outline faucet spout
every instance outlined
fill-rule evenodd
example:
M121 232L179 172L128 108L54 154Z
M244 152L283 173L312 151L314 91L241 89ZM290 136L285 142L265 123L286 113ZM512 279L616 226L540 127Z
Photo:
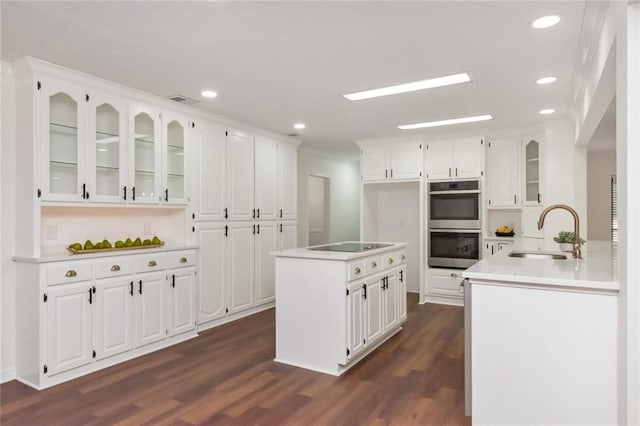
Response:
M581 240L580 236L579 231L580 226L578 213L572 208L566 205L560 204L556 204L548 207L543 210L538 220L538 230L542 229L544 225L544 221L547 214L551 211L557 209L563 209L569 212L572 216L574 220L574 232L573 249L572 251L573 257L578 259L582 258L581 253Z

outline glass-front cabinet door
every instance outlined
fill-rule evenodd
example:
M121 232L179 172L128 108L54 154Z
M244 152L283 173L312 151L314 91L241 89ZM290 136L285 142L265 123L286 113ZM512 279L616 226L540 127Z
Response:
M132 185L128 199L137 203L158 203L160 199L159 188L159 171L161 167L160 146L162 142L160 128L160 114L154 110L142 107L132 108L132 118L131 123L133 136L131 139L133 143L130 152L130 184Z
M41 153L42 163L40 180L42 188L42 199L48 201L82 201L86 199L87 189L87 183L85 179L86 113L86 94L80 89L52 81L44 81L40 90L41 94Z
M524 174L524 204L541 204L540 183L540 170L541 148L540 143L537 141L532 139L525 143L524 152Z
M185 144L187 125L187 121L179 117L164 113L164 131L165 139L164 154L165 164L163 184L163 192L161 195L162 201L166 203L182 203L186 202L186 197L185 190L186 186L185 179Z
M123 103L105 100L92 94L89 111L89 136L92 143L90 147L90 176L92 193L90 197L91 201L102 202L125 202L129 196L126 181L126 140L124 136L126 132L125 122L126 116L126 108Z

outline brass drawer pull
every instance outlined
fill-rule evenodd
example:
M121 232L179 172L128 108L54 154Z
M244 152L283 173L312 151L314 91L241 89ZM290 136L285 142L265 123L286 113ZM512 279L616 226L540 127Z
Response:
M361 273L361 269L360 268L356 266L354 270L355 275L356 274L360 274Z
M179 261L181 263L187 263L188 261L189 260L185 257L181 257Z
M120 271L121 269L119 265L118 264L114 264L113 266L112 264L111 271L113 272Z
M148 266L150 267L154 267L158 265L157 264L155 260L152 260L148 262Z
M377 267L377 263L374 261L371 262L371 267L373 268Z
M77 272L74 270L68 270L65 275L65 277L75 277L77 276Z

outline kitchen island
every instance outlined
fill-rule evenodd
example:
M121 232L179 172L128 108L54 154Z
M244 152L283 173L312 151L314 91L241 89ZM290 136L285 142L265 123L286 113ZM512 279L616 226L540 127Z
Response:
M591 241L584 246L583 259L572 259L569 252L567 260L529 259L495 256L482 260L462 274L467 280L465 299L471 303L467 308L466 332L471 336L466 352L470 357L471 416L474 424L617 424L618 286L610 243Z
M375 243L345 242L336 244L286 250L274 252L276 276L276 362L287 364L339 376L399 331L406 318L406 243Z

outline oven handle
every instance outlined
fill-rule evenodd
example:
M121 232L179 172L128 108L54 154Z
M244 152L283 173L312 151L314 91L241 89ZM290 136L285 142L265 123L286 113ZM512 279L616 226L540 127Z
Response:
M480 194L482 190L447 190L445 191L429 191L430 196L431 195L436 195L443 194L441 195L456 194Z
M479 234L482 233L482 229L449 229L451 228L445 229L438 229L430 228L429 231L431 233L435 232L440 233L475 233Z

